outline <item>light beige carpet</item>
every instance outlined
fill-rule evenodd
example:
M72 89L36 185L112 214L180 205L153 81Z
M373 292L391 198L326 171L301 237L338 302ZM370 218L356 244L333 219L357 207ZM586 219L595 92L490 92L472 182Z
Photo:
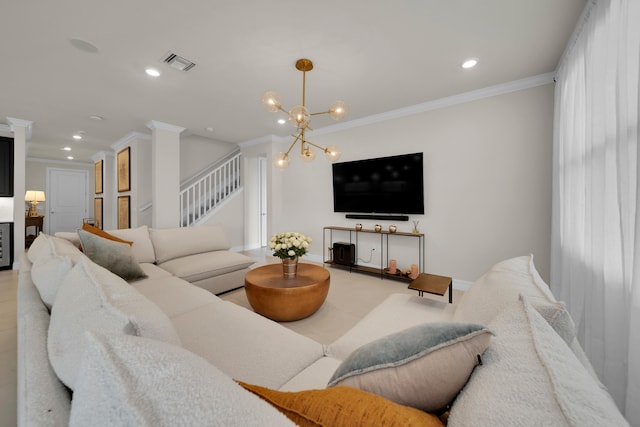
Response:
M331 277L330 288L326 301L317 312L307 318L292 322L281 322L282 325L323 344L329 344L346 332L371 310L387 298L390 294L399 293L417 295L417 291L407 290L408 283L389 279L380 279L380 277L356 272L350 272L346 269L328 267ZM221 295L222 298L252 310L243 288ZM253 268L266 263L280 263L279 259L271 256L260 250L244 252L249 256L254 257L257 261ZM434 299L434 304L446 307L448 303L448 295L442 296L425 294L425 298ZM453 298L454 304L461 298L462 292L454 289ZM309 262L304 257L301 262Z

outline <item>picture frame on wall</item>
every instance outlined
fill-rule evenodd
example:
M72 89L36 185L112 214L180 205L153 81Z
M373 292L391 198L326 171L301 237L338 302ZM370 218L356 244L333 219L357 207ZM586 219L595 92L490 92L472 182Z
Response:
M94 167L95 192L95 194L102 194L103 192L103 160L102 160L95 162Z
M130 196L118 196L117 204L118 220L117 228L120 229L130 228Z
M94 226L98 228L103 229L103 198L99 197L95 198L94 199L94 214L95 222Z
M130 147L127 147L117 153L117 188L118 192L125 192L131 190L130 185Z

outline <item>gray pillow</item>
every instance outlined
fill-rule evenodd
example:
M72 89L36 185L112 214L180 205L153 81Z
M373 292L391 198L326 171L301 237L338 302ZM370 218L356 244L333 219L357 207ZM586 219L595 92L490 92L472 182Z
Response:
M465 384L474 368L479 362L479 358L490 344L492 333L489 329L481 325L456 323L426 323L387 336L367 344L354 351L338 368L330 380L327 386L349 386L380 395L397 403L430 412L440 410L453 401Z
M78 230L78 235L82 243L83 251L92 261L124 279L127 281L133 281L147 277L134 257L130 244L113 241L83 230Z

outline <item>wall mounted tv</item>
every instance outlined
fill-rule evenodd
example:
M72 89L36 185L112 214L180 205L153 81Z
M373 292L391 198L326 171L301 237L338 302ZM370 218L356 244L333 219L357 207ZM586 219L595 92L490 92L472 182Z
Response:
M332 164L334 207L334 212L401 214L424 214L423 153L415 153L387 157L336 163Z

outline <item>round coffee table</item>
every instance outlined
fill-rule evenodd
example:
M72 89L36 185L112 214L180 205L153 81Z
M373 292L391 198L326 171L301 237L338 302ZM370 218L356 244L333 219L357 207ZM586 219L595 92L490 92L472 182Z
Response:
M307 317L316 312L324 302L328 293L330 281L330 275L328 270L320 266L304 263L298 263L296 278L284 278L282 265L278 263L265 265L251 270L245 275L245 289L248 300L255 312L276 321L293 321Z

